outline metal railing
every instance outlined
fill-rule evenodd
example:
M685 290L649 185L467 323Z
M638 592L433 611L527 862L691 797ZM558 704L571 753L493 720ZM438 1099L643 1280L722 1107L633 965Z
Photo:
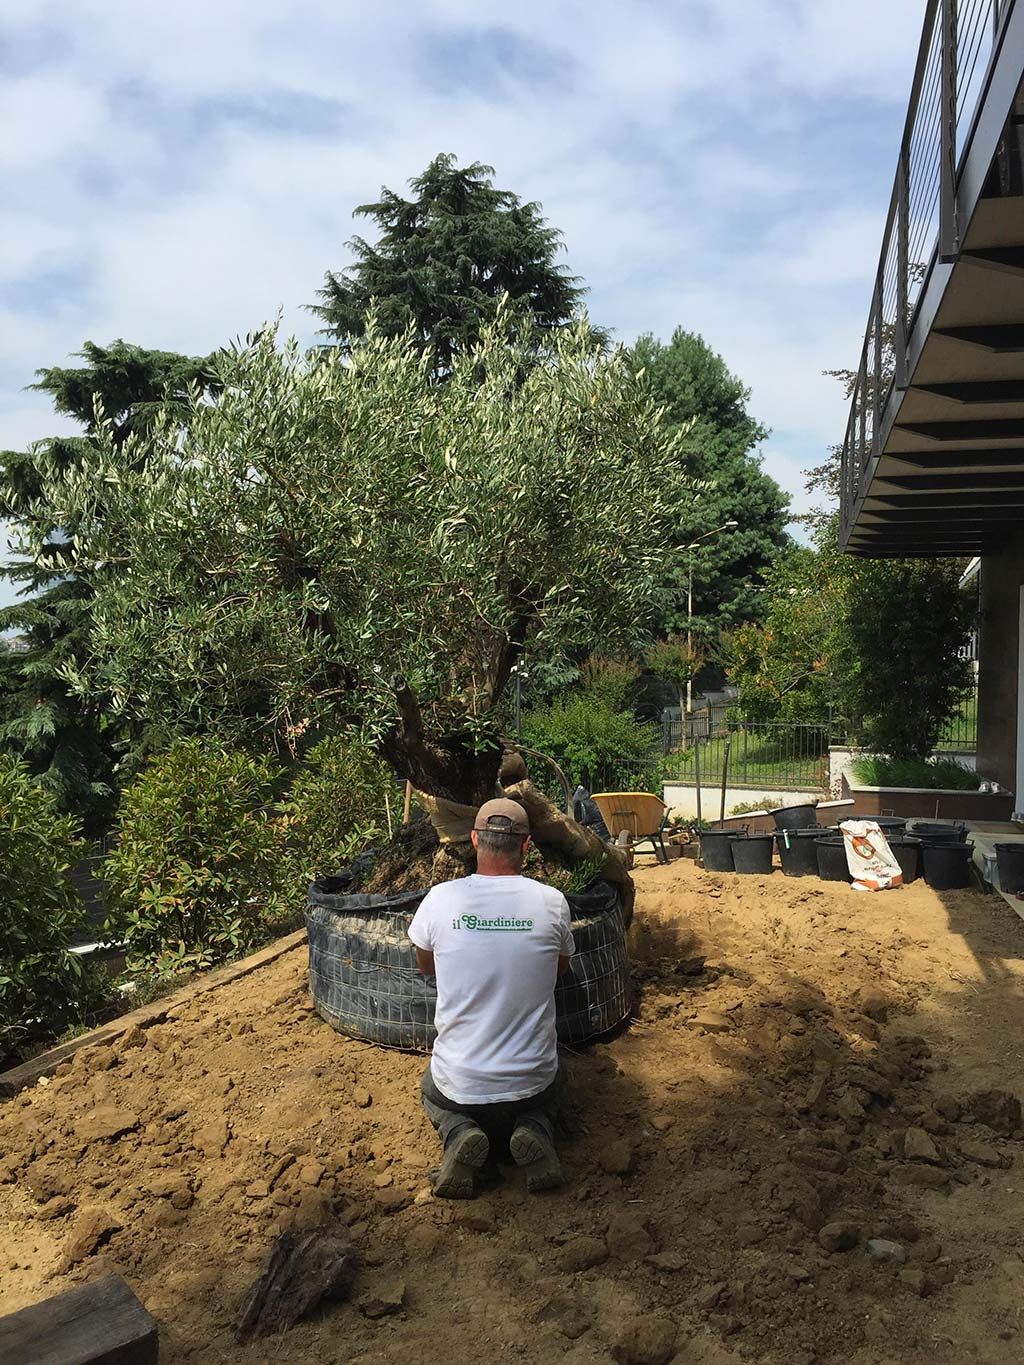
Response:
M844 532L848 529L868 460L879 452L884 411L893 387L906 388L908 344L924 289L935 262L954 260L959 250L961 229L957 216L957 175L987 84L992 59L1013 0L928 0L894 183L887 214L866 332L854 382L841 462L841 505Z
M831 722L748 721L733 718L719 730L694 739L690 746L668 756L664 766L665 780L696 784L698 771L701 787L719 785L725 775L728 787L754 788L762 792L781 791L825 791L829 784L829 746L832 741Z

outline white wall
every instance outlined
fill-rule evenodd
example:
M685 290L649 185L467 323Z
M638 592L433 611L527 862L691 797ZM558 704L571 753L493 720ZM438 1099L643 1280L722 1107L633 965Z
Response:
M760 803L766 799L777 805L795 805L817 801L822 797L820 792L780 792L769 789L743 788L726 788L726 816L734 805L741 804ZM682 818L695 818L697 814L697 792L695 787L676 783L665 783L663 799L668 807ZM718 820L721 807L721 787L701 785L702 817L707 820Z

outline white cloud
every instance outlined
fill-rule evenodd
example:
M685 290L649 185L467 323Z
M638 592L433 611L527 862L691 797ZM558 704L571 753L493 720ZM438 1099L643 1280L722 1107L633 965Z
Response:
M858 349L917 40L918 8L879 0L753 0L615 3L611 0L521 0L514 8L494 0L383 0L374 6L317 0L289 9L267 0L183 0L171 7L122 0L22 0L4 7L0 38L15 72L0 92L0 157L8 189L0 214L0 448L56 429L42 396L22 393L37 366L59 363L89 336L201 352L283 310L286 326L309 338L316 323L304 310L327 269L344 265L353 209L387 184L397 189L439 150L496 165L498 183L539 201L566 239L568 265L589 284L591 313L626 340L647 329L665 336L678 324L703 332L753 390L753 408L776 432L765 448L765 466L791 491L801 492L800 469L843 430L845 404L820 370L852 359ZM828 128L842 132L843 157L829 156ZM504 72L485 61L487 52L512 55Z

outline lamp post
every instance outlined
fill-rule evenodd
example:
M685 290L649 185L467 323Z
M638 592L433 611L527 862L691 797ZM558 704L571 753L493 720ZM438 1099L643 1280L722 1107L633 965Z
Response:
M685 548L689 554L687 610L687 651L689 664L686 691L686 716L692 715L692 667L693 649L692 630L693 608L693 553L703 541L726 530L738 528L739 524L736 520L730 520L722 525L699 536ZM687 722L683 719L684 741L689 737L685 734Z

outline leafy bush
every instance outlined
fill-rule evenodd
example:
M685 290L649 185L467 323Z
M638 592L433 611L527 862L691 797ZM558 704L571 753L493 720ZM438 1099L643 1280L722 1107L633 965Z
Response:
M79 958L68 951L68 945L86 910L67 874L85 851L74 818L60 814L55 795L33 781L24 763L0 754L0 1057L13 1051L18 1043L36 1035L56 1032L74 1019L86 978Z
M767 797L739 803L731 807L728 813L733 816L780 809L784 804L782 799Z
M622 786L646 788L659 780L660 758L655 752L659 739L658 727L638 721L632 713L618 709L600 688L580 690L557 699L550 705L524 714L522 728L524 743L554 758L562 766L571 782L579 782L591 789L621 790ZM535 781L547 791L550 787L550 778L537 761L529 765Z
M265 935L267 918L279 911L278 893L283 847L283 827L268 815L273 785L280 775L269 762L226 750L205 739L178 741L155 759L124 794L117 822L116 846L103 868L111 899L107 930L127 942L130 967L148 967L163 975L200 968L253 947Z
M866 786L893 787L916 787L934 789L977 790L981 779L977 773L950 759L932 761L917 759L895 759L880 757L863 757L854 761L851 770L856 780Z
M277 807L283 818L286 857L282 879L282 895L289 908L302 909L309 881L319 875L336 871L373 841L385 835L389 827L388 801L397 791L391 770L351 731L324 738L306 754L286 798Z

